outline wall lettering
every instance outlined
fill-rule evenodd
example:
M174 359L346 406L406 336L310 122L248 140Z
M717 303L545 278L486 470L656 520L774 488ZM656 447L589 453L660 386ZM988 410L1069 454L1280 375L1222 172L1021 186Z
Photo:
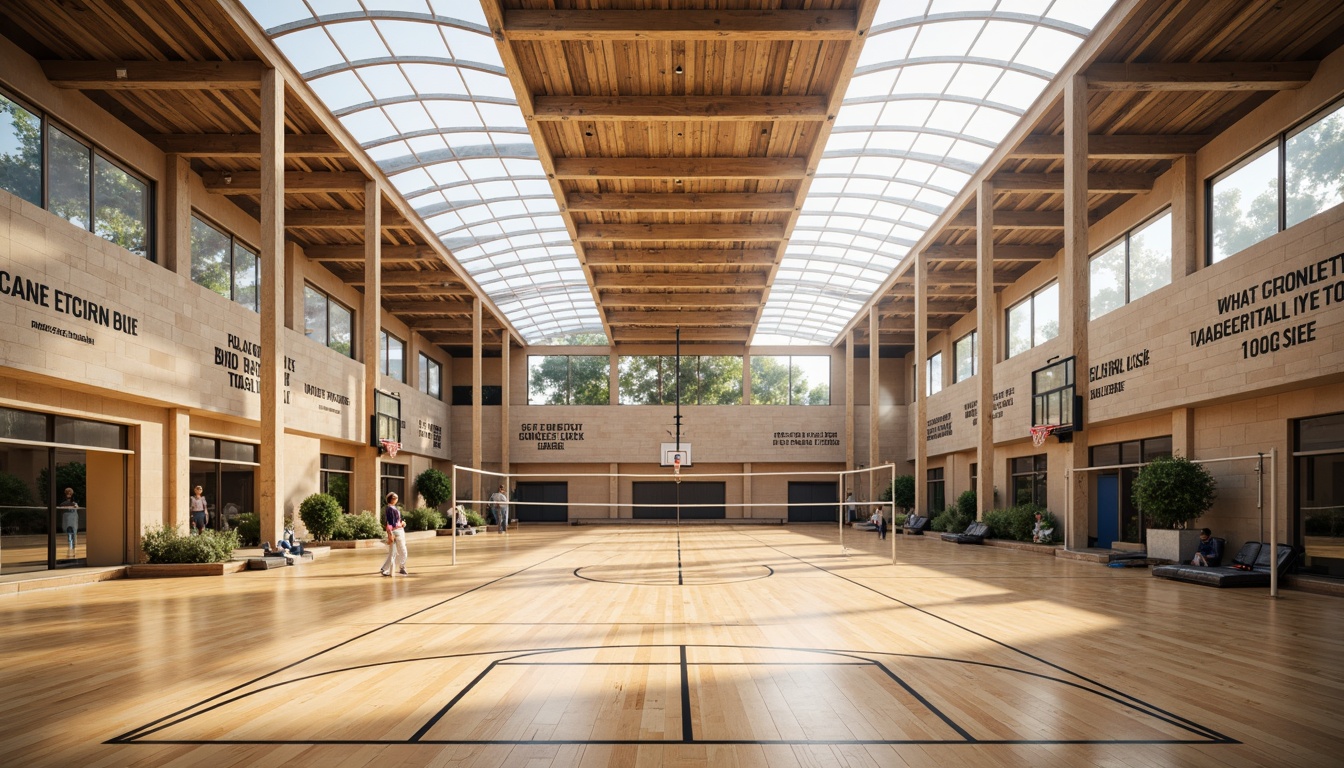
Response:
M1146 367L1150 364L1150 351L1146 348L1140 352L1121 357L1114 358L1089 368L1089 383L1096 383L1123 373ZM1089 389L1089 401L1125 391L1125 380L1111 382Z
M25 302L117 331L133 336L138 336L139 318L103 305L91 300L0 269L0 294L21 302Z
M525 423L520 425L518 440L525 442L535 442L537 451L564 450L567 441L584 441L584 428L583 423Z
M1280 274L1215 299L1217 312L1223 319L1190 331L1190 344L1195 348L1236 335L1256 331L1318 311L1323 307L1344 303L1344 279L1338 279L1344 272L1344 252L1307 266ZM1316 320L1303 320L1285 328L1271 329L1254 335L1240 344L1244 360L1318 340Z
M793 446L813 447L836 446L840 445L839 432L821 431L796 431L794 432L774 432L772 439L772 446L788 447Z
M953 432L953 424L951 418L951 412L948 412L928 420L926 424L926 440L933 440L952 436Z
M443 431L441 426L427 421L421 418L418 422L418 430L420 439L428 439L432 440L432 447L438 449L442 447L442 437Z
M1004 409L1014 404L1015 387L1010 387L994 393L992 400L992 419L998 419L1002 417Z

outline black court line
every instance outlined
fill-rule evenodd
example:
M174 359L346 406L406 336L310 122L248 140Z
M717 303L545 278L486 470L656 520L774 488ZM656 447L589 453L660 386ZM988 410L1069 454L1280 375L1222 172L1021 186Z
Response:
M684 586L682 571L682 557L680 533L679 526L677 532L677 553L678 575L678 586Z
M124 733L107 740L104 744L117 744L132 743L131 739L139 739L176 723L168 721L203 705L216 700L349 644L426 612L433 610L452 601L583 548L589 544L581 544L527 566L514 572L483 583L462 592L351 637L327 648L320 650L287 665L244 682ZM215 708L211 707L201 711L208 711Z
M668 583L598 578L581 573L585 570L595 566L579 566L571 573L577 578L592 582L633 586L672 586ZM768 578L774 575L774 570L770 566L757 563L756 567L765 568L765 574L713 582L704 581L696 583L692 586L711 586L743 583ZM679 566L678 573L678 586L684 586L682 575L682 570ZM630 566L630 570L634 570L639 566Z
M682 742L694 742L693 728L691 720L692 714L691 709L689 675L689 668L687 662L687 648L684 644L679 646L680 662L681 703L682 733Z
M782 550L776 546L764 542L738 529L737 533L781 554L860 588L867 590L931 618L948 624L962 631L990 642L1052 668L1075 677L1101 689L1114 696L1133 702L1146 710L1155 717L1185 730L1206 736L1215 743L1236 744L1242 743L1219 732L1157 706L1140 698L1124 692L998 639L964 626L952 620L883 592Z
M220 707L266 691L342 673L415 662L510 653L517 655L493 661L408 740L371 739L367 740L151 740L138 737L129 743L166 744L360 744L521 745L625 744L636 745L704 744L865 745L939 744L1182 744L1241 743L1235 741L1221 742L1206 735L1198 739L1072 739L1066 740L1032 739L1021 740L1003 739L975 740L902 681L885 664L867 656L877 655L946 662L1006 671L1057 683L1106 700L1144 716L1178 727L1182 726L1123 699L1071 681L1039 673L986 662L905 654L850 650L716 644L674 646L663 644L622 644L606 646L584 646L504 651L477 652L375 662L313 674L277 683L218 703L178 721L184 722ZM422 737L495 668L514 660L555 653L633 648L674 648L679 649L682 672L682 709L684 717L689 717L689 688L686 648L747 649L837 655L856 659L866 666L877 666L962 736L961 740L931 739L817 739L747 740L735 739L695 740L684 724L682 740L669 739L629 740L593 739L588 740L502 739L426 739ZM773 662L746 662L744 666L776 666ZM805 666L839 666L833 663L801 664ZM621 666L632 666L637 662L625 662Z

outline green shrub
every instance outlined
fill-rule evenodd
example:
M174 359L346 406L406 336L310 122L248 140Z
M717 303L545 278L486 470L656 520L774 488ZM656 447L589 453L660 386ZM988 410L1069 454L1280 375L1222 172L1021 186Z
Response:
M1206 468L1183 457L1164 457L1152 461L1141 469L1132 486L1132 500L1153 528L1182 528L1202 515L1211 508L1216 497L1216 481Z
M300 504L300 517L304 523L310 535L316 540L320 541L332 538L334 529L343 516L343 510L337 499L330 495L320 493L311 495Z
M243 546L259 546L261 542L260 534L261 530L261 523L258 513L242 513L236 518L234 529L237 533Z
M897 477L880 495L879 501L894 502L895 507L900 510L912 510L915 505L915 481L913 475L902 475Z
M469 525L473 527L485 527L487 523L484 517L474 509L468 508L464 508L464 514Z
M427 507L436 508L451 500L452 486L450 478L440 470L430 468L425 470L417 476L415 483L416 490L424 500Z
M405 512L403 516L408 531L414 531L433 530L446 527L447 523L445 516L436 509L428 508L416 508Z
M380 524L377 516L371 511L366 510L357 514L341 514L331 533L331 539L342 541L383 538L386 534L385 528Z
M996 510L986 513L985 521L990 527L990 537L995 538L1032 542L1035 522L1035 514L1040 513L1042 517L1042 529L1055 528L1055 519L1048 510L1031 504L1022 504L1003 510Z
M140 542L148 563L208 563L223 562L231 559L234 549L240 545L236 530L222 531L207 530L198 535L184 535L174 528L157 527L146 530Z
M971 490L967 490L960 494L956 501L956 506L961 516L969 519L974 520L977 512L977 496L975 491Z
M961 532L975 520L974 510L970 515L966 515L956 506L949 506L944 511L933 518L930 523L931 529L935 531L952 532Z

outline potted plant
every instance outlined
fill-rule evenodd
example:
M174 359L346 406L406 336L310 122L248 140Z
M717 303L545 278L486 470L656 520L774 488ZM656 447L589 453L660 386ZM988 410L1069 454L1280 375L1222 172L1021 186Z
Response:
M1132 487L1132 500L1151 526L1147 532L1147 553L1150 558L1181 562L1187 561L1195 552L1198 542L1198 531L1188 528L1189 523L1199 518L1211 508L1216 497L1216 481L1204 467L1183 457L1165 457L1154 460L1141 469Z

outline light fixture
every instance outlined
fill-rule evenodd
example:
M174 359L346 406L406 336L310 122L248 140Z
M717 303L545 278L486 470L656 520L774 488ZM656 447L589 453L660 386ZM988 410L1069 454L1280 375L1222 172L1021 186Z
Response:
M222 180L225 185L232 185L233 179L231 173L227 172L223 174Z
M674 69L674 74L679 75L684 74L684 70L681 65L677 65Z

